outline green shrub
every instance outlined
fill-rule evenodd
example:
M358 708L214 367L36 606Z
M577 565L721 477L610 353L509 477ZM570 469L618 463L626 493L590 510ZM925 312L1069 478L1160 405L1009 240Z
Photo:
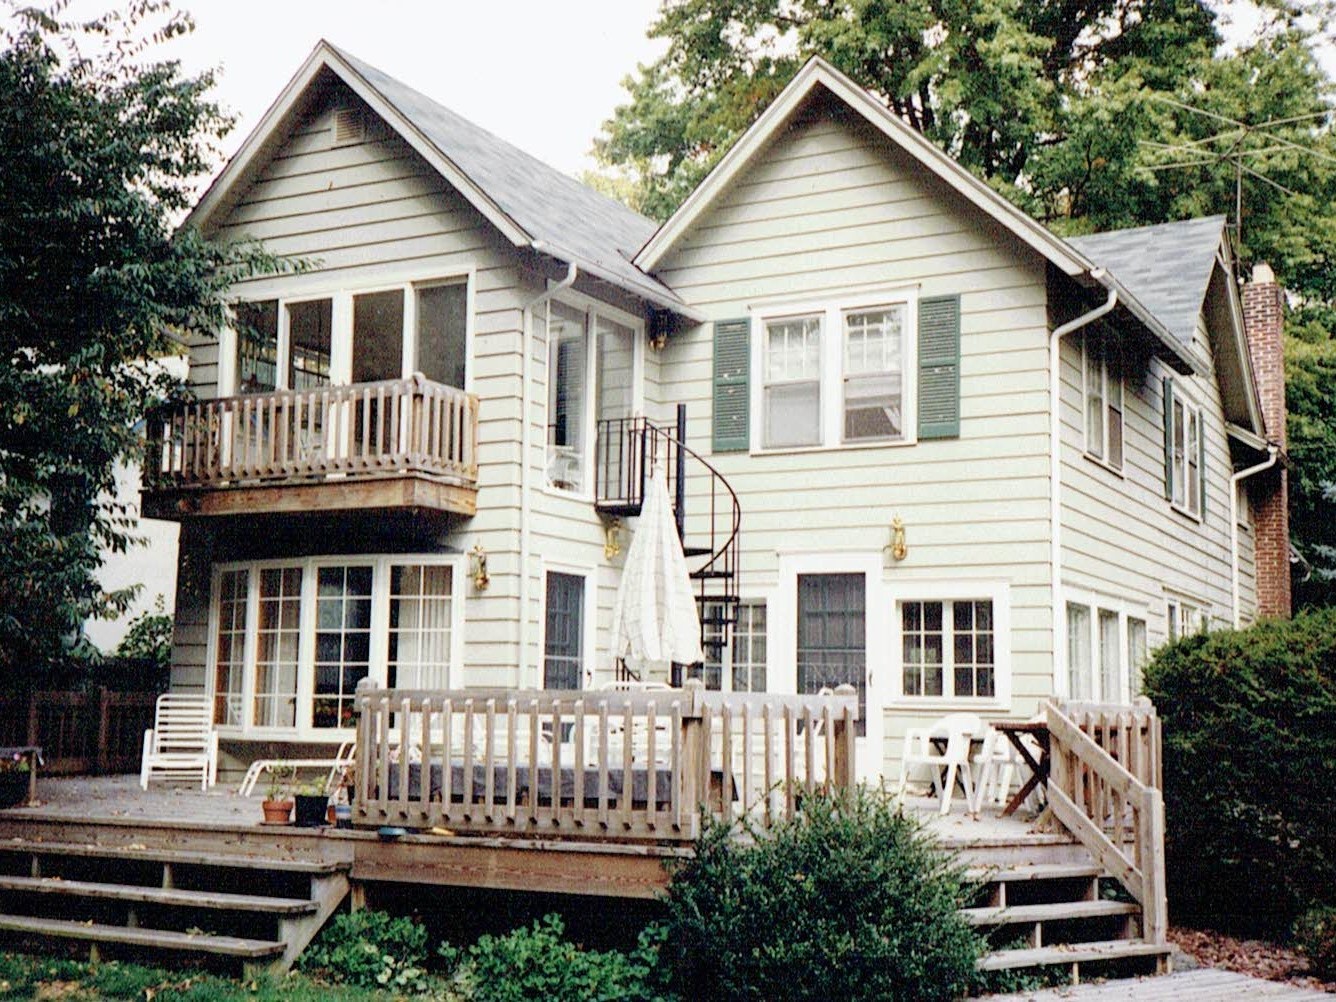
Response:
M1296 948L1306 956L1314 973L1328 980L1336 979L1336 907L1322 906L1308 910L1295 924L1293 932Z
M818 795L806 798L801 813L766 834L708 822L692 856L676 868L666 896L667 917L660 959L673 988L684 998L783 1000L834 998L845 1000L945 1000L957 998L979 982L974 965L985 944L957 913L969 894L960 866L938 850L916 821L899 812L884 792L862 790L851 796Z
M562 918L551 913L528 928L519 928L503 936L483 935L466 951L444 944L439 951L447 965L456 969L456 982L472 1002L527 1002L536 998L552 1002L612 1002L616 1000L649 1000L658 996L651 986L654 974L654 958L663 932L654 926L642 934L639 947L631 953L588 951L565 939Z
M1147 668L1145 688L1163 718L1167 870L1171 912L1177 920L1247 933L1280 934L1314 902L1314 895L1336 885L1336 829L1331 820L1332 791L1336 789L1336 608L1305 613L1288 622L1266 622L1244 631L1225 631L1190 637L1160 650Z
M426 973L423 967L427 954L427 930L409 917L397 917L381 911L362 910L339 915L299 957L298 967L306 971L317 971L331 980L359 987L372 988L380 987L411 992L424 991L427 986Z

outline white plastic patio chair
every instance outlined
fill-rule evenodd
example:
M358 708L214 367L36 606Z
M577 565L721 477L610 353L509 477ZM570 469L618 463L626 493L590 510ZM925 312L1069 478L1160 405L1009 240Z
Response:
M355 741L346 741L339 746L333 757L321 758L282 759L278 758L257 760L251 763L238 789L238 794L243 797L251 795L261 775L274 768L291 769L317 769L328 770L325 786L326 793L332 793L343 769L353 765L355 761Z
M156 776L171 778L189 777L198 774L202 791L216 783L218 748L218 738L212 723L212 703L209 697L168 693L159 697L156 704L154 728L145 731L140 781L142 789L147 790L150 779Z
M1026 767L1024 760L1005 734L989 726L985 735L982 750L972 758L979 771L976 790L976 797L973 807L974 813L979 813L985 801L990 800L990 787L994 804L999 807L1005 805L1015 774ZM1028 735L1021 737L1036 760L1040 757L1039 747L1036 741ZM1027 803L1037 798L1033 791L1027 799Z
M958 777L964 791L967 809L973 812L975 799L972 769L970 758L971 742L985 731L985 726L978 714L956 713L945 716L928 728L910 728L905 733L897 798L903 801L911 768L926 767L930 770L934 790L941 802L939 814L948 815ZM933 739L945 739L945 748L939 749Z

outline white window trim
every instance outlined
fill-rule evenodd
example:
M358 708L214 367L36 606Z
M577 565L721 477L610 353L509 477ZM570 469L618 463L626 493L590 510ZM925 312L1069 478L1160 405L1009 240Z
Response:
M1092 450L1089 422L1089 401L1090 393L1089 374L1092 340L1089 335L1081 340L1080 370L1081 374L1081 416L1083 451L1086 458L1104 467L1118 476L1123 476L1126 463L1127 389L1122 376L1110 371L1107 357L1101 354L1094 359L1102 382L1101 397L1103 438L1098 454ZM1119 410L1122 427L1123 456L1121 463L1115 464L1110 460L1110 386L1118 385L1121 405Z
M417 333L415 291L429 287L464 283L466 288L465 349L465 392L473 392L476 285L476 268L471 265L458 271L442 271L438 268L412 274L394 281L354 286L323 284L303 285L298 289L259 284L248 285L238 290L240 300L248 302L277 300L277 379L281 387L288 385L290 331L287 310L291 305L328 299L331 303L330 362L330 385L349 385L352 371L353 301L356 296L401 290L404 296L404 326L402 334L401 378L411 377L415 369ZM219 395L237 395L240 391L236 366L237 330L228 325L219 334Z
M544 688L546 648L546 618L547 574L553 572L582 577L584 582L581 632L582 652L582 683L585 690L592 689L598 676L597 663L602 652L596 645L597 634L595 628L598 617L597 596L597 566L540 559L539 575L540 595L538 619L538 653L536 661L537 668L533 688L540 690Z
M1165 627L1164 640L1167 644L1171 639L1171 608L1187 608L1193 610L1200 619L1199 625L1191 634L1179 633L1177 639L1200 632L1207 632L1211 629L1212 619L1212 604L1199 596L1175 589L1166 588L1164 592L1164 601Z
M751 454L780 454L910 446L917 442L918 337L917 330L918 288L900 286L804 301L774 301L752 305L750 315L750 415ZM903 437L897 439L843 440L843 373L844 339L843 316L847 312L879 306L905 306L902 394ZM820 443L812 445L767 447L764 442L765 336L767 321L820 314L822 318L819 390Z
M1188 501L1189 493L1193 488L1188 475L1193 462L1188 453L1188 446L1186 440L1183 444L1184 454L1183 473L1185 489L1185 501L1180 504L1170 496L1169 503L1173 510L1196 522L1203 522L1202 508L1207 488L1207 472L1204 464L1198 469L1197 484L1197 511L1193 511ZM1185 392L1183 382L1175 379L1172 406L1169 416L1170 424L1169 436L1171 440L1170 457L1171 471L1173 467L1173 416L1173 409L1182 406L1184 414L1184 435L1187 436L1188 420L1189 415L1195 415L1199 442L1204 433L1204 408ZM1171 476L1171 496L1173 477Z
M453 567L449 686L461 684L454 671L462 670L464 650L465 558L462 554L354 554L228 562L213 565L211 577L206 688L211 704L216 695L217 675L218 605L222 573L237 570L248 570L246 625L244 651L241 726L217 725L219 736L247 740L306 741L332 744L354 738L353 728L313 728L316 571L323 566L369 566L373 567L371 635L369 676L381 686L387 683L390 565L413 564ZM296 700L296 727L259 727L254 725L254 692L258 638L259 573L264 569L301 567L302 587Z
M767 678L766 692L774 691L771 681L771 661L769 653L771 645L770 625L771 617L768 596L761 594L749 594L740 597L739 606L758 605L766 610L766 629L764 635L767 652L765 667ZM720 692L729 693L734 692L732 674L734 650L734 644L737 634L737 622L729 628L729 640L722 652L720 661L721 679ZM748 690L754 692L760 690Z
M1130 648L1127 622L1129 618L1139 620L1147 626L1147 654L1153 649L1150 637L1151 614L1146 605L1141 602L1079 588L1064 588L1061 607L1063 615L1062 634L1064 641L1060 655L1054 659L1058 667L1053 686L1054 694L1061 698L1070 698L1070 666L1067 656L1067 608L1069 604L1085 606L1089 611L1089 622L1092 677L1092 690L1090 701L1103 702L1102 676L1100 670L1099 611L1115 613L1118 618L1119 662L1117 702L1130 703Z
M900 709L956 711L970 709L1010 712L1012 699L1012 643L1010 582L993 579L962 580L957 578L893 583L887 586L889 630L890 685L886 689L891 695L889 706ZM994 665L994 693L992 697L960 696L914 696L905 694L903 675L903 622L899 604L908 601L960 601L987 600L993 603ZM944 676L944 689L954 682Z
M633 371L632 416L643 416L645 331L643 319L589 296L570 290L563 290L559 295L552 298L543 312L544 336L543 340L544 360L542 455L541 491L553 497L591 503L594 499L594 463L597 431L596 398L597 357L596 316L630 327L633 332ZM585 481L580 490L576 491L552 485L547 478L547 430L550 424L550 322L550 305L554 302L584 313L586 350L586 399L583 420L585 431Z

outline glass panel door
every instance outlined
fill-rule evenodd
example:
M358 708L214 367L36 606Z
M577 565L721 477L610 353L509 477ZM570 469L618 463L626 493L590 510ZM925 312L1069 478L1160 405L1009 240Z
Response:
M356 383L398 379L402 376L403 356L404 291L396 290L358 295L353 298L353 344L351 381Z
M259 600L254 708L254 726L295 728L302 578L301 568L264 568L259 571Z
M467 286L464 282L419 288L416 292L416 355L414 371L420 372L429 380L461 389L465 387L467 310Z
M546 584L546 616L544 666L544 689L581 689L584 579L577 575L548 572Z
M371 638L371 598L373 569L369 566L333 566L319 568L317 574L317 594L313 723L316 728L352 727L356 684L369 673Z
M797 691L808 695L847 683L858 689L860 713L857 733L861 736L866 732L866 599L865 574L800 574L797 578Z
M453 569L450 565L425 565L408 564L391 566L388 651L388 684L390 688L448 689L452 635Z

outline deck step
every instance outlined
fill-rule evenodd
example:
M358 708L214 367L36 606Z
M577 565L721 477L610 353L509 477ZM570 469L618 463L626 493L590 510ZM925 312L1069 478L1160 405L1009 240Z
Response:
M0 891L62 895L76 897L115 900L204 909L248 911L290 915L314 913L317 909L316 902L307 899L276 897L207 891L199 891L58 879L0 875Z
M1120 916L1139 913L1141 907L1137 904L1126 902L1100 900L1018 905L1003 907L962 908L960 913L972 926L997 926Z
M148 848L135 845L106 845L83 843L45 842L26 840L0 841L0 853L11 853L135 860L226 868L239 868L317 874L326 874L348 869L350 863L337 861L306 860L182 850Z
M135 928L24 916L0 915L0 931L72 939L88 942L111 943L152 949L197 952L251 960L277 956L283 953L286 944L280 942L142 928Z
M1169 956L1172 946L1148 943L1137 939L1128 939L1056 945L1049 947L995 951L981 958L977 965L980 970L989 971L1108 961L1132 958Z
M1067 864L1019 865L999 868L981 867L970 867L965 872L966 880L977 883L1010 883L1036 881L1087 879L1103 875L1103 870L1096 864Z

